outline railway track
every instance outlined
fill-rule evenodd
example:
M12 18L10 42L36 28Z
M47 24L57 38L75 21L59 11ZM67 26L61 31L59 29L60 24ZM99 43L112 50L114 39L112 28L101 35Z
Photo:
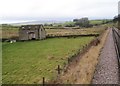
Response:
M116 29L118 28L114 28L112 29L113 35L113 37L115 46L116 54L117 54L119 69L120 67L120 30Z
M98 61L98 66L97 64L96 70L94 74L93 81L92 79L92 84L119 84L120 82L120 56L119 58L120 54L120 50L119 52L120 46L120 35L117 29L115 28L109 28L109 32L108 37L107 36L106 42L102 50L101 51Z
M112 30L113 34L113 38L116 52L118 60L119 73L119 85L120 83L120 30L116 29L118 28L113 28Z

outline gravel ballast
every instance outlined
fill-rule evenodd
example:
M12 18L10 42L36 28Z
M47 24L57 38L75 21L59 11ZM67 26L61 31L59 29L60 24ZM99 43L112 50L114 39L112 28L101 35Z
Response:
M116 53L113 39L112 30L111 28L110 31L106 40L106 42L101 52L100 56L98 60L99 61L97 66L96 69L92 82L92 84L119 84L119 74L118 65L118 61Z

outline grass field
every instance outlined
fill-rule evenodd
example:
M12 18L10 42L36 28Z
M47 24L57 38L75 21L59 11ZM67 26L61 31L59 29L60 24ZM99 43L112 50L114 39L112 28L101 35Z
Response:
M94 34L99 34L105 30L102 28L85 28L83 29L46 29L46 33L47 31L46 35L56 35L57 37L57 35L61 36L68 35L81 35Z
M77 35L92 34L98 34L102 32L103 32L103 31L105 27L103 26L104 27L100 26L98 27L88 28L74 29L69 28L67 29L57 29L59 28L55 29L45 29L46 31L46 35L49 36L47 35L52 36L50 35L54 36L58 36L73 35ZM19 33L18 35L19 31L19 28L4 28L0 29L0 35L2 35L2 38L8 39L6 38L12 38L19 37Z
M76 22L71 21L67 21L69 22L59 23L53 24L53 25L57 26L60 25L62 26L73 25L74 27L75 23ZM104 23L102 22L107 20L102 19L104 20L89 20L89 23L93 25L97 24L98 25Z
M76 38L57 38L49 39L41 41L37 41L21 42L14 43L12 44L4 42L2 45L3 47L2 55L3 63L2 72L3 70L3 83L8 84L10 83L15 84L24 84L37 83L41 83L42 77L45 77L47 81L55 78L57 73L57 71L55 70L57 67L57 65L61 65L62 68L63 66L64 65L62 64L67 63L67 58L70 56L74 55L77 51L77 50L82 48L82 46L89 43L94 37L80 37Z
M18 32L18 28L4 28L0 29L0 35L2 35L2 38L6 38L17 37L19 36ZM1 37L0 36L0 38L1 38Z
M103 23L103 20L91 20L90 23L91 24L93 25L98 24L98 25Z

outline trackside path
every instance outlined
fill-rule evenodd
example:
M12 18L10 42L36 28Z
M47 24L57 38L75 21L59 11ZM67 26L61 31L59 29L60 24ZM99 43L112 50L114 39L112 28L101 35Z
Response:
M99 59L98 59L99 61L97 66L96 69L92 82L92 84L118 84L119 82L119 75L118 66L118 62L115 49L113 37L112 33L112 29L111 28L107 38L106 42L101 52Z

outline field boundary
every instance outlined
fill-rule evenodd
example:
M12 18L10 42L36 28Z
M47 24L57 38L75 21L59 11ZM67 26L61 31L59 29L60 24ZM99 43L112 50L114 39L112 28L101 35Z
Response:
M56 36L52 35L49 35L45 38L55 38L66 37L73 38L78 37L82 37L95 36L96 37L100 35L98 34L86 34L84 35L65 35L61 36L57 35L59 36L55 35Z
M69 69L78 64L79 61L84 54L93 46L97 46L99 44L103 34L104 34L107 29L102 33L98 35L100 36L93 38L95 39L91 40L91 42L87 45L83 46L83 47L80 51L80 48L77 53L69 58L68 59L68 63L66 64L64 64L64 66L61 72L61 73L56 76L56 79L52 80L51 79L48 83L47 81L46 84L60 84L60 76L66 74L67 73Z
M87 34L85 35L70 35L58 36L51 36L53 35L49 36L46 36L46 39L53 38L70 38L83 37L88 37L93 36L97 37L101 34ZM7 38L9 39L5 38L0 39L0 41L5 42L10 42L12 40L20 41L19 38L20 37L17 37L13 38ZM25 40L28 41L32 41L30 40ZM45 40L44 38L43 40Z

